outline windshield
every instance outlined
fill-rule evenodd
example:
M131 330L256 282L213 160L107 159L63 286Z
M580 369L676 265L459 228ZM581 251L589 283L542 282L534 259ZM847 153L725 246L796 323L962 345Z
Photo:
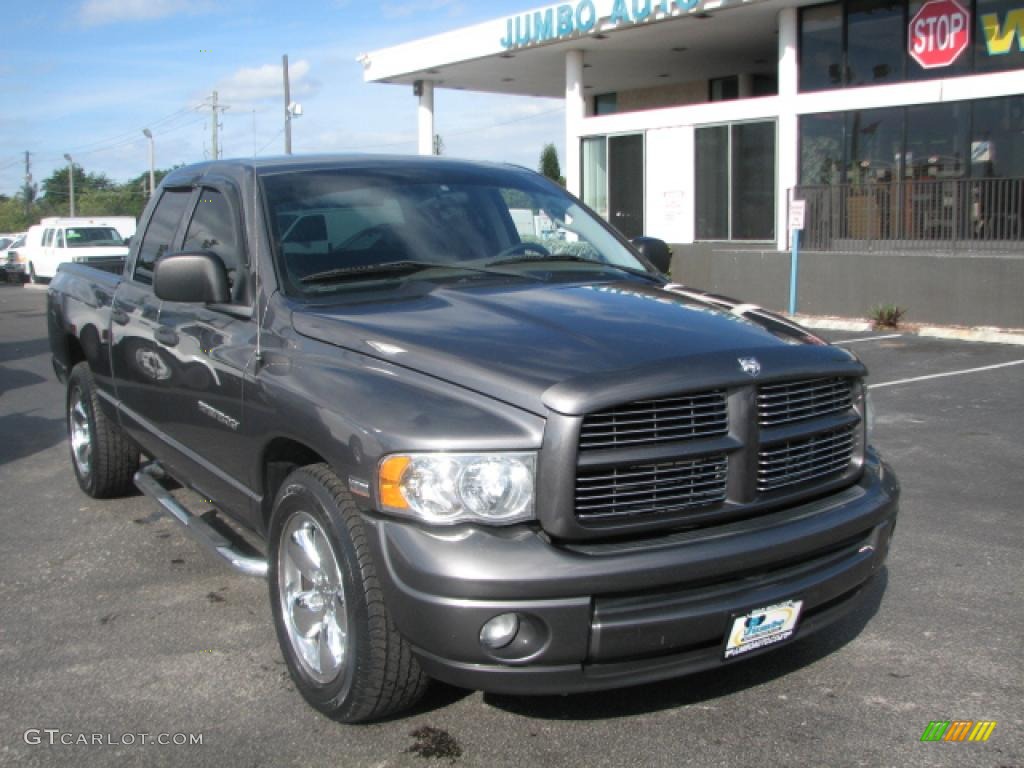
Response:
M280 172L263 175L278 260L289 293L308 295L347 290L364 284L456 274L497 274L535 278L539 269L549 274L586 271L621 278L624 271L656 277L596 219L565 193L531 173L513 170L443 168L371 172L364 169Z
M117 230L111 227L78 227L65 229L67 247L74 248L104 246L120 246L124 244L123 240Z

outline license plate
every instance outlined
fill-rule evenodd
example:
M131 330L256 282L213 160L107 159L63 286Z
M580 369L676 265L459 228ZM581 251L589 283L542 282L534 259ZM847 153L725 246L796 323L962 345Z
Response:
M754 610L748 613L734 618L726 642L724 657L728 659L786 640L792 636L802 607L802 601L789 600Z

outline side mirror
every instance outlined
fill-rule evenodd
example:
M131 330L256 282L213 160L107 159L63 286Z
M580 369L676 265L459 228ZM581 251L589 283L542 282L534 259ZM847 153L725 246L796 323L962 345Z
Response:
M662 240L650 237L637 237L630 241L636 250L660 272L667 275L670 271L672 258L671 248Z
M221 259L213 253L204 251L169 254L158 260L154 267L152 285L157 298L168 301L211 304L228 303L231 299L226 269Z

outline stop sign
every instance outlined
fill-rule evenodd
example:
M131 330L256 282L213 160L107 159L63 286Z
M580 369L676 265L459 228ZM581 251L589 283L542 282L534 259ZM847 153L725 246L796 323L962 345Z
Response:
M955 0L929 0L920 9L911 20L909 27L908 51L921 67L928 69L949 66L966 50L969 41L970 19L969 13Z

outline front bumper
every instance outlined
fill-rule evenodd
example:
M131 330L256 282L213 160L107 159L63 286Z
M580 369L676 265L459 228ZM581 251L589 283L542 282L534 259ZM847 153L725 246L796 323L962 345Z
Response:
M557 546L534 530L464 528L439 532L389 520L367 520L376 530L372 540L391 615L430 676L458 686L503 693L532 694L565 693L618 687L683 675L723 664L725 635L735 615L791 598L804 601L793 640L821 629L851 610L884 563L897 516L899 484L889 467L869 453L862 479L854 486L815 501L727 525L665 535L640 542ZM492 652L478 642L482 624L501 613L517 613L522 630L508 647ZM738 657L751 657L770 650L771 646Z

